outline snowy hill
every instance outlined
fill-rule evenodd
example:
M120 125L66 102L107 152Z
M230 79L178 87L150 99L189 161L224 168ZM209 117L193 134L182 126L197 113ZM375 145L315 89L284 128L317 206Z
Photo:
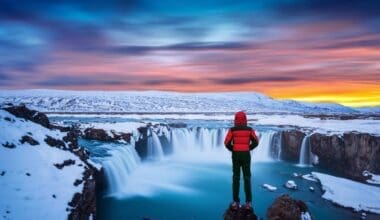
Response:
M66 219L71 210L68 204L72 201L74 194L82 192L84 183L76 184L72 184L77 180L82 179L86 166L80 158L69 151L54 147L49 146L46 139L55 140L61 140L66 133L55 130L51 130L40 125L24 119L18 118L4 110L0 110L0 194L2 199L0 199L0 211L4 219Z
M275 112L316 114L325 113L356 113L354 109L337 104L311 103L307 103L290 100L276 100L259 93L249 92L204 93L186 93L155 91L128 91L114 92L92 91L72 91L50 90L2 90L0 93L0 103L11 103L16 104L25 103L28 107L45 112L156 112L158 113L171 112L234 112L240 110L245 110L250 113L259 112Z

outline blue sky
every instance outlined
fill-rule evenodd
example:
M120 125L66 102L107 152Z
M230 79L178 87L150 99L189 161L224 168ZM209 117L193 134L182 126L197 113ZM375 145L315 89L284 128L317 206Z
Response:
M55 1L19 1L3 0L0 4L0 89L47 88L85 90L139 90L154 89L192 92L197 91L258 91L280 98L290 98L309 101L333 101L352 106L379 105L380 95L380 1L345 1L341 0L305 1L222 1Z

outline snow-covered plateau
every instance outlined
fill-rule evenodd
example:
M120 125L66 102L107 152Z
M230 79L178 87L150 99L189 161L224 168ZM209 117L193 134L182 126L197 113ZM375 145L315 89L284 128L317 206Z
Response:
M18 104L23 103L33 109L44 112L146 112L154 112L158 113L177 112L234 112L240 110L245 110L250 113L261 112L306 113L311 114L358 113L359 111L342 105L331 103L313 103L299 102L291 100L276 100L262 94L253 92L235 92L213 93L186 93L155 91L86 91L37 90L2 90L0 93L0 103L9 103Z

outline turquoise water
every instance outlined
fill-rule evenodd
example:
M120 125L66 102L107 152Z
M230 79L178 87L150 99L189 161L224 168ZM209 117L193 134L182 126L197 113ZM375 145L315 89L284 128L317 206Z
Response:
M154 219L222 219L223 214L231 199L232 170L230 164L219 162L189 162L170 159L166 161L145 164L144 175L130 176L142 179L146 178L152 182L155 177L157 182L147 186L149 193L138 193L119 198L108 197L103 195L99 197L98 215L99 219L140 219L147 217ZM357 219L361 216L348 209L340 208L321 198L322 191L318 183L292 176L294 172L305 174L313 171L322 171L315 168L303 168L284 162L262 162L252 164L252 182L255 213L259 216L265 217L267 209L277 196L284 193L289 194L293 197L305 201L314 217L318 219ZM300 189L294 191L283 187L284 183L290 179L294 180ZM261 186L264 182L278 187L277 191L271 192ZM139 185L127 184L131 191L136 189L143 188L140 181L135 182ZM164 185L170 182L180 188L174 188ZM172 179L161 184L163 179L170 175ZM244 201L244 194L241 185L241 200ZM315 187L315 192L308 191L310 186ZM172 177L178 175L179 179ZM153 179L148 177L153 175Z
M177 155L167 156L159 161L144 161L128 175L128 179L122 187L123 193L110 196L107 190L98 193L97 219L141 219L145 218L173 220L182 219L220 219L231 201L232 181L232 172L230 155L225 149L221 148L210 152L190 152L183 155ZM308 206L312 215L316 219L339 219L343 220L360 219L362 213L356 213L349 209L343 208L321 198L323 192L319 183L292 176L294 173L309 174L312 170L333 175L334 173L315 167L300 167L290 163L282 161L264 162L252 161L252 174L253 204L256 214L265 219L267 209L279 195L286 193L297 199L303 200ZM109 152L113 149L127 147L123 144L80 140L80 144L90 151L92 160L100 163L112 156ZM81 119L75 118L65 118L67 124L74 122L112 122L116 119L92 118L85 118ZM229 126L228 122L193 121L189 125L204 125L210 128ZM289 180L294 180L298 186L298 190L289 190L282 185ZM275 192L271 192L261 186L265 183L278 187ZM367 220L380 219L379 215L368 215ZM261 126L256 128L260 131L274 128ZM244 201L243 185L241 187L241 200ZM314 192L309 191L310 186L314 187ZM57 116L56 121L64 120Z

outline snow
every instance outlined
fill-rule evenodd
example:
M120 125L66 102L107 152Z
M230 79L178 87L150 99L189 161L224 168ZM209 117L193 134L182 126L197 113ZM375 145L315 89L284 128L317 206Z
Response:
M306 175L302 175L302 177L303 179L315 182L319 182L318 181L312 174L304 174Z
M312 220L311 215L310 216L309 212L302 212L301 215L301 220Z
M104 123L100 123L94 122L92 123L83 123L80 125L81 129L92 128L101 129L105 130L108 134L109 136L113 136L111 132L112 131L116 133L120 132L127 133L131 133L136 130L140 127L145 127L146 125L145 123L135 122L124 122Z
M363 176L370 176L371 178L367 180L368 183L380 185L380 175L377 175L372 173L368 171L363 171Z
M322 198L331 201L344 207L352 208L357 211L366 211L374 213L380 214L380 187L372 186L346 179L325 174L317 172L312 172L312 175L319 180L321 184L324 191Z
M296 183L292 180L288 180L285 184L285 187L291 189L297 189L297 187Z
M67 219L68 213L66 209L74 194L82 191L83 184L76 186L73 185L76 179L81 179L84 171L84 165L78 157L68 151L61 150L47 145L44 141L47 135L56 138L62 138L65 134L58 131L53 131L29 121L15 117L4 110L0 110L0 173L4 173L0 178L0 212L4 218L9 219L49 219ZM32 146L27 143L22 144L18 141L29 132L31 137L39 142L39 145ZM75 160L75 165L66 166L61 169L56 168L53 164L60 163L69 159ZM2 146L6 142L12 143L17 146L11 149ZM5 120L10 117L11 121Z
M359 119L345 120L331 119L309 118L300 115L278 114L247 114L248 123L253 126L257 125L270 126L292 126L299 127L311 130L315 132L327 134L342 134L346 132L352 132L356 131L359 132L380 135L380 120L368 119ZM105 114L91 114L81 115L65 114L48 114L49 117L65 117L69 116L74 118L77 117L85 117L118 118L122 118L142 120L155 120L159 119L166 120L170 119L183 120L204 120L227 121L233 121L233 113L228 114L224 113L205 114L201 113L197 114L192 114L184 113L182 114ZM346 125L350 123L350 127Z
M270 191L276 191L277 189L278 188L269 184L263 184L262 186Z
M212 93L187 93L156 91L79 91L42 90L0 90L0 103L24 103L31 108L45 112L149 112L158 112L162 113L173 112L234 112L240 110L247 110L247 112L288 112L311 113L354 113L359 111L338 104L312 103L299 102L291 100L276 100L262 94L253 92L234 92Z

